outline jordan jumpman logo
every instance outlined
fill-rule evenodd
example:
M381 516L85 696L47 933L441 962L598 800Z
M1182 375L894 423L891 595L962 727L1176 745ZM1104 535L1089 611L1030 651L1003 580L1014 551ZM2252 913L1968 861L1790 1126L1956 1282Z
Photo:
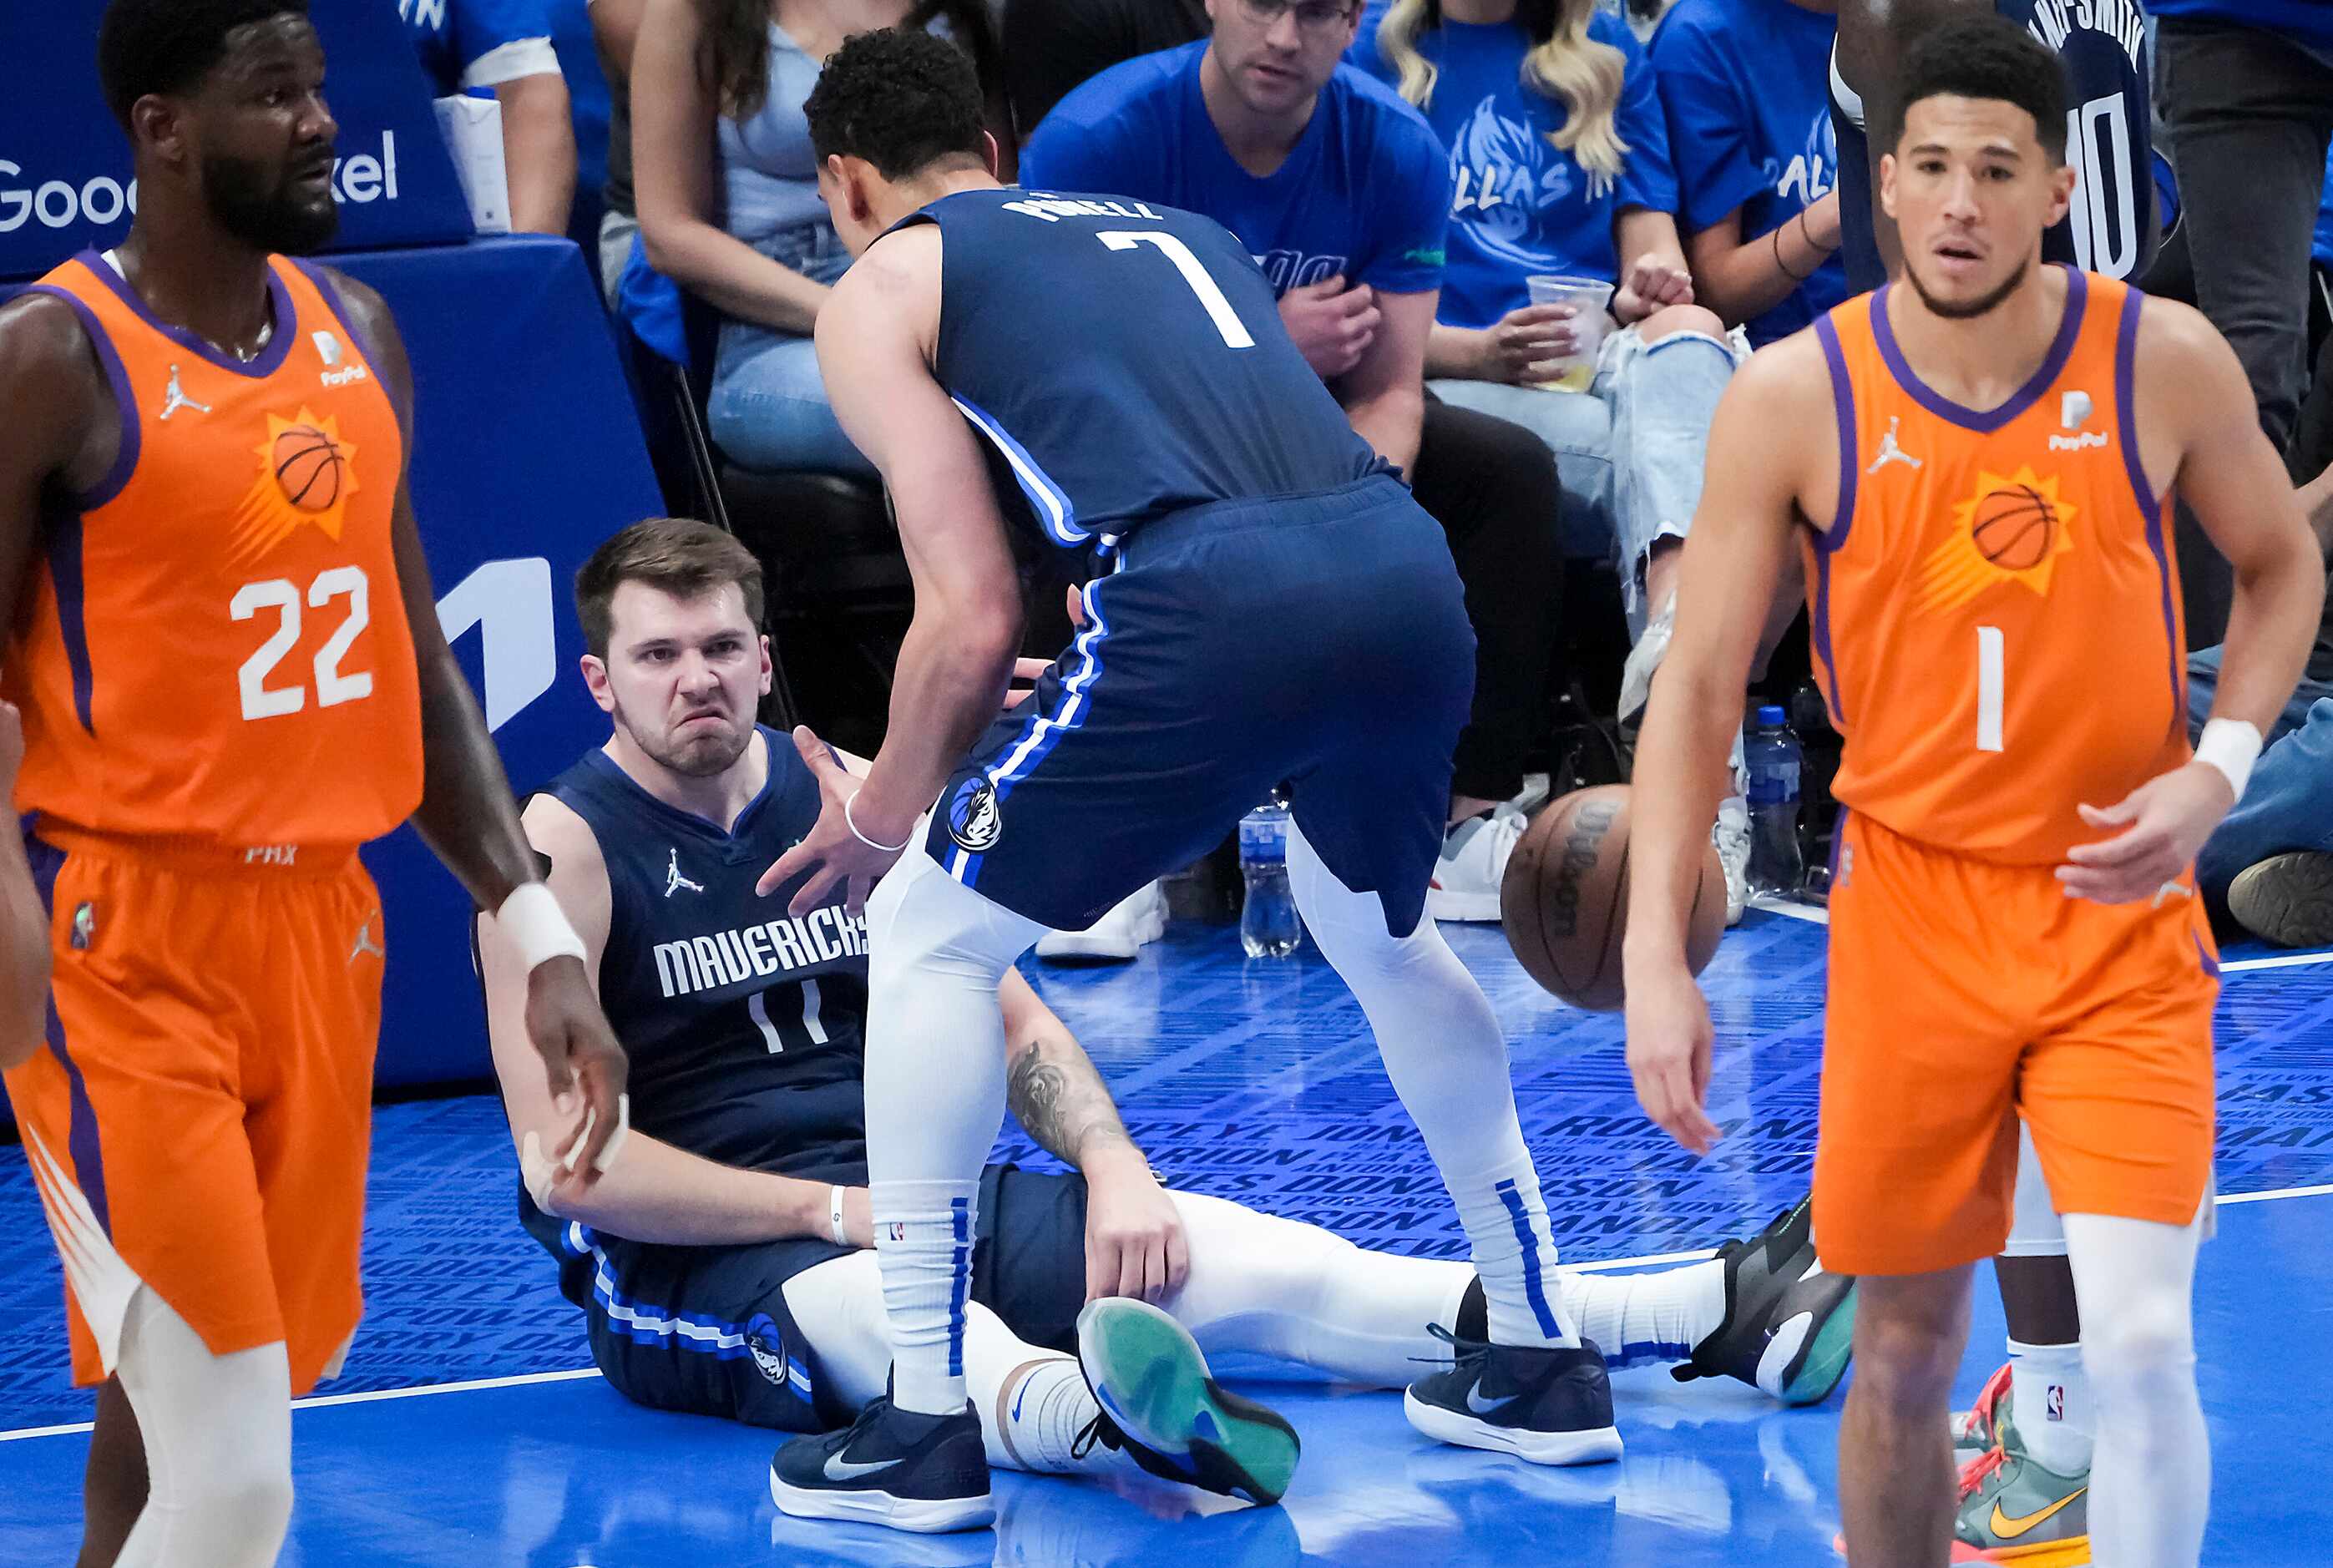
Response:
M369 915L360 928L346 963L351 967L360 957L369 954L385 958L385 951L374 942L370 929L374 917Z
M158 417L158 420L166 420L182 408L206 414L213 411L209 406L197 401L186 396L180 383L180 369L174 363L170 368L170 376L166 390L166 400Z
M684 889L701 893L705 890L703 885L687 879L682 874L678 867L677 847L671 851L668 871L667 885L664 895L668 899L677 891Z
M1923 460L1911 456L1901 448L1898 440L1900 417L1891 416L1889 428L1881 439L1874 460L1867 470L1867 474L1874 474L1891 462L1905 464L1916 471L1923 467Z

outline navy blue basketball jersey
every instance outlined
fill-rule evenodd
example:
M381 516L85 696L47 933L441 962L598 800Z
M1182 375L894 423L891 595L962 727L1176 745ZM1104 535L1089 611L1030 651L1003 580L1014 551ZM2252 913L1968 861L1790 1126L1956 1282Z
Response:
M2059 54L2069 80L2067 159L2079 172L2069 216L2044 236L2044 257L2122 281L2136 281L2154 257L2159 238L2150 105L2151 52L2146 12L2137 0L1995 0L1994 9ZM1873 235L1873 192L1867 180L1842 177L1842 253L1852 290L1866 292L1887 281ZM1862 103L1840 78L1834 63L1832 86L1841 168L1850 171L1868 165Z
M599 975L601 1006L629 1056L632 1125L685 1151L730 1166L824 1180L864 1179L863 1037L868 972L865 925L834 902L797 919L786 912L791 886L764 898L754 891L759 875L812 828L821 809L818 784L787 737L762 728L770 776L730 832L656 799L597 748L559 776L547 790L591 826L608 869L611 920Z
M1283 330L1272 287L1240 240L1214 221L1174 208L1112 197L1053 195L1010 188L952 194L906 221L935 223L943 232L943 297L935 373L991 450L1001 498L1025 497L1030 521L1048 543L1073 550L1123 536L1156 516L1224 501L1319 493L1343 486L1383 467Z

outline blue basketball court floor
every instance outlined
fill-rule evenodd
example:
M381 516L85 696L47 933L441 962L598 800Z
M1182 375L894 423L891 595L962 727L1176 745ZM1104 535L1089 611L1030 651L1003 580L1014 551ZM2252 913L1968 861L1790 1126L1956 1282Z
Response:
M1304 1436L1304 1462L1282 1508L1223 1505L1174 1488L1000 1475L996 1532L929 1539L778 1516L764 1487L770 1434L629 1407L589 1370L580 1315L556 1294L551 1266L514 1224L513 1159L497 1103L475 1096L379 1109L366 1256L371 1308L344 1375L294 1417L298 1497L285 1563L630 1568L681 1564L1835 1564L1837 1404L1784 1411L1732 1382L1678 1384L1656 1368L1615 1379L1627 1456L1618 1464L1565 1472L1432 1445L1407 1429L1396 1395L1291 1381L1264 1363L1230 1367L1238 1384L1282 1407ZM1030 970L1109 1077L1136 1137L1174 1182L1333 1227L1366 1246L1463 1257L1464 1243L1420 1143L1388 1090L1358 1008L1311 948L1288 962L1244 962L1229 929L1180 926L1128 967ZM2220 1015L2220 1233L2199 1269L2199 1353L2217 1465L2207 1562L2218 1568L2294 1568L2333 1561L2323 1434L2333 1352L2333 956L2232 951ZM1801 1193L1813 1145L1825 931L1810 919L1753 910L1705 976L1721 1030L1712 1108L1730 1136L1711 1159L1695 1161L1640 1119L1625 1067L1618 1019L1566 1010L1523 976L1494 928L1446 928L1490 993L1513 1042L1518 1094L1568 1264L1627 1267L1687 1257L1760 1225ZM72 1556L90 1401L66 1380L59 1271L20 1149L0 1148L0 1563L63 1563ZM2002 1359L1998 1303L1983 1276L1962 1398ZM1004 1152L1042 1164L1008 1123Z

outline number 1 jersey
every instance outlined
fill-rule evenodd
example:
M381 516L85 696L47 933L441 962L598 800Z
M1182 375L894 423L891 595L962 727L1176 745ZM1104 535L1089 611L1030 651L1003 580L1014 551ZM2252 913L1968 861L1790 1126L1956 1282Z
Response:
M1108 197L1056 195L1009 188L946 196L907 221L934 223L943 233L943 296L935 373L988 447L1001 500L1026 499L1029 519L1047 543L1070 549L1118 537L1165 514L1228 500L1311 494L1338 488L1383 467L1283 330L1272 287L1240 240L1212 220L1176 209Z
M119 458L91 492L53 495L43 519L42 552L0 681L23 713L25 746L15 805L98 833L191 838L230 846L353 846L391 831L418 805L422 785L418 680L391 541L404 440L375 366L324 274L277 256L268 263L274 332L255 359L244 362L154 317L109 258L90 252L58 267L35 286L74 308L110 383L121 424Z
M1806 546L1816 674L1845 743L1835 798L1901 836L1973 858L2008 864L2059 863L2070 845L2104 836L2080 822L2077 803L2104 807L2188 758L2181 595L2161 505L2142 468L2133 398L2140 292L2068 267L2065 312L2041 365L2006 403L1981 412L1952 401L1918 379L1889 328L1891 286L1839 306L1815 323L1831 385L1842 473L1833 522Z

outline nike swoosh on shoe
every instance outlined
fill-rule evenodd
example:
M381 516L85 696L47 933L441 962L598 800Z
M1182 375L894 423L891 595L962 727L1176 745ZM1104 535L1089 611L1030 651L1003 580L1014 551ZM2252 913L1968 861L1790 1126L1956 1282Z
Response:
M829 1457L823 1467L824 1473L829 1479L838 1482L846 1482L895 1467L899 1462L897 1458L868 1463L851 1462L844 1460L840 1452Z

